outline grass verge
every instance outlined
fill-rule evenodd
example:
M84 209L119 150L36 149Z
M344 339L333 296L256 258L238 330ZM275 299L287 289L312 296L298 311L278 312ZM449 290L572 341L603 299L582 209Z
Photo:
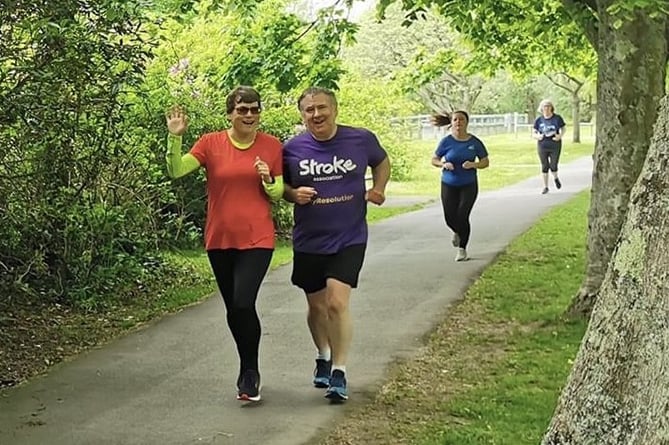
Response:
M579 287L585 265L585 239L588 202L588 193L584 192L565 205L550 212L535 226L512 243L509 247L467 292L463 300L451 308L444 322L431 334L425 347L415 359L391 367L386 383L369 404L351 407L349 414L320 444L325 445L384 444L443 445L535 445L539 443L551 417L560 389L566 380L585 328L585 323L562 320L561 314ZM571 221L566 230L564 221Z

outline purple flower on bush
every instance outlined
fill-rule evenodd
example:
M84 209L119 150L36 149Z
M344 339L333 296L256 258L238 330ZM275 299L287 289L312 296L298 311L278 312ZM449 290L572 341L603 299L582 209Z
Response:
M178 61L178 63L174 65L169 68L168 73L173 76L175 76L189 68L189 59L187 58L183 58Z

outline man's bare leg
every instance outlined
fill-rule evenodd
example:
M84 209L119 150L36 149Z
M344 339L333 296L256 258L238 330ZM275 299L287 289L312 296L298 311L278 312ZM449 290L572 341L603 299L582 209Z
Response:
M307 318L307 322L314 344L317 348L318 354L316 358L316 368L314 372L313 385L322 389L329 386L331 370L331 353L330 344L328 336L328 312L326 294L326 288L313 293L307 294L308 311Z
M332 371L328 389L325 396L334 401L343 401L348 399L346 375L346 364L352 338L352 322L349 305L351 289L349 285L329 277L326 288L326 295L328 314L328 330L332 355Z
M332 355L333 368L339 368L345 370L345 368L352 339L353 329L349 304L350 300L351 288L349 285L335 279L327 278L326 296L328 319L328 334Z
M326 295L327 288L313 293L307 294L308 311L307 318L307 322L314 344L320 353L325 352L330 350L330 346L328 336L328 309Z

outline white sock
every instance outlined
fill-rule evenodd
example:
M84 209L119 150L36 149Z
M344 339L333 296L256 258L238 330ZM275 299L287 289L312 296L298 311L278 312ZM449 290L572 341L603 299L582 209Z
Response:
M344 365L333 365L332 367L332 371L337 370L341 370L345 375L346 371L346 366Z
M323 350L319 350L317 354L317 359L322 359L328 361L332 360L331 359L331 353L330 349L327 349Z

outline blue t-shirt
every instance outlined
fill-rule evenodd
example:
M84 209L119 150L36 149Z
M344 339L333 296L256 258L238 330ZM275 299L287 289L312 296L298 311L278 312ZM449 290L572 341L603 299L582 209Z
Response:
M295 251L307 253L326 254L336 253L347 246L366 243L368 234L366 219L367 203L365 199L366 188L365 177L368 166L377 167L387 156L376 136L367 129L338 125L336 134L332 139L325 141L318 141L308 132L294 137L285 143L283 153L283 176L284 182L294 188L305 186L313 187L318 193L310 204L294 206L293 247Z
M561 141L555 141L551 139L563 130L562 129L566 125L562 117L557 114L553 114L550 118L546 118L543 116L539 116L535 121L534 126L534 130L539 133L544 135L543 139L538 141L538 148L550 150L560 148L561 146Z
M439 143L435 152L435 156L441 158L454 165L454 171L443 169L441 181L448 185L457 187L468 185L477 181L477 168L466 169L461 166L466 161L476 161L476 158L481 159L488 157L488 153L485 146L482 141L475 136L470 135L469 139L462 141L455 139L451 134L442 139Z

